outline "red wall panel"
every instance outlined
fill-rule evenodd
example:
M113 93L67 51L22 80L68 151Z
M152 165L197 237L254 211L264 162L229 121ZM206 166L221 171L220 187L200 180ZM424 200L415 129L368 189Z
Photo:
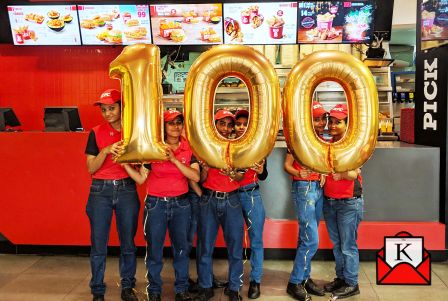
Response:
M106 88L120 88L120 81L110 79L108 75L109 63L121 53L122 47L67 47L61 46L53 47L49 46L21 47L10 45L0 45L0 65L3 71L0 76L0 107L12 107L21 121L23 130L44 130L43 115L43 108L47 106L75 106L79 108L81 120L85 129L89 129L101 122L102 117L92 104Z

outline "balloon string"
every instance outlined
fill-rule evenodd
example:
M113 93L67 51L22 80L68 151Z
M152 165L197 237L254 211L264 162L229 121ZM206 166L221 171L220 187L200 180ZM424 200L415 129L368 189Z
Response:
M249 231L252 227L252 222L250 218L250 216L254 207L254 201L253 192L255 191L256 187L255 185L250 191L251 205L250 209L247 213L247 226L245 231L244 232L244 255L243 266L245 265L248 260L247 252L248 244L247 239L249 232ZM244 274L244 272L240 275L239 279L240 279L241 286L243 285L243 281L242 278ZM246 190L244 193L248 194L247 193Z

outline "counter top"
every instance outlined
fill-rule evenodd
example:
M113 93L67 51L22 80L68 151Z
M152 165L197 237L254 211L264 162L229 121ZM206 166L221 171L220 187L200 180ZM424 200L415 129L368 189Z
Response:
M399 141L378 141L376 147L377 148L395 149L398 148L417 148L421 149L428 148L434 149L432 148L439 148L437 147L427 146L423 145L411 144ZM275 144L275 148L286 148L286 141L276 141Z

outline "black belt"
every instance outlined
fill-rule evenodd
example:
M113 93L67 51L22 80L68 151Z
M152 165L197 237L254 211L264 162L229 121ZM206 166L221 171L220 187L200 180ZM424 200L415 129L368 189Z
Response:
M320 180L293 180L293 182L320 182Z
M148 197L155 198L159 200L168 202L169 201L173 201L182 200L186 198L187 196L187 194L182 194L182 195L171 197L161 197L157 196L147 195Z
M337 198L339 199L334 198L324 197L328 200L333 201L348 200L352 200L357 199L363 196L361 196L360 194L360 196L356 196L348 198Z
M204 189L204 192L208 195L210 195L216 198L217 199L224 199L228 198L233 195L238 193L238 189L230 192L226 192L216 191L208 189Z
M118 186L125 186L131 184L135 184L135 181L131 178L129 177L127 178L115 180L107 179L92 179L92 184L102 184Z
M253 191L259 189L259 185L257 182L257 184L251 187L251 188L246 189L242 188L245 186L239 188L239 191L246 192Z

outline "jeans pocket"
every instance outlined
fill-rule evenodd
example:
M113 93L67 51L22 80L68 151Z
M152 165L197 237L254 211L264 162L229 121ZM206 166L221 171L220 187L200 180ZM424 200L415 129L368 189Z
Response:
M153 210L157 207L159 200L157 199L151 199L153 198L149 199L147 198L145 202L145 211L149 212Z
M241 202L239 198L235 197L229 197L227 200L227 204L232 208L236 208L241 207Z
M179 199L176 201L176 205L180 208L182 209L186 209L190 207L190 201L186 198L182 198L184 199Z
M126 192L132 192L136 191L136 185L134 184L128 184L124 186L123 189Z
M97 195L95 194L100 194L104 189L104 184L92 184L90 188L90 194Z

